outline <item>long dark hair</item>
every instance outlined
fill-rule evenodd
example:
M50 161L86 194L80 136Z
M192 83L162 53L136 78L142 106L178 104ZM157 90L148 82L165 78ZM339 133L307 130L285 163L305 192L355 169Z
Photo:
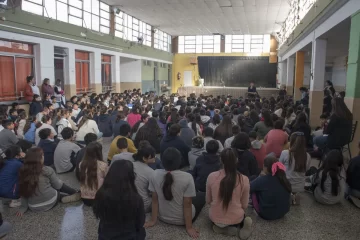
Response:
M24 163L19 172L18 184L19 186L19 193L21 197L28 198L32 196L35 192L39 182L39 178L42 171L43 165L43 151L41 148L35 147L37 148L31 148L26 152L26 156L24 160Z
M273 127L273 123L270 112L268 110L264 110L263 112L262 110L262 117L264 118L264 122L265 126L269 127Z
M95 201L93 207L93 211L97 219L107 222L116 222L122 224L127 223L135 219L137 210L139 206L139 202L143 203L141 198L137 191L135 184L135 175L132 161L120 160L113 163L106 176L103 184L97 192L95 197Z
M323 193L325 190L324 184L328 176L329 175L331 179L331 192L333 196L337 196L339 193L340 180L338 180L342 177L340 175L341 169L343 165L343 156L341 152L337 150L331 150L326 156L324 162L323 160L322 165L318 170L316 176L316 180L319 176L319 173L322 171L321 181L320 186Z
M88 111L86 110L85 110L80 122L79 121L78 129L80 129L86 122L87 124L87 121L92 119L92 118Z
M119 111L117 115L117 117L115 122L118 123L121 119L125 119L125 115L123 111Z
M97 190L98 189L97 168L97 161L103 161L102 146L100 143L96 142L92 142L86 147L84 156L81 162L80 171L80 183L84 185L86 185L91 189Z
M225 173L225 177L220 181L219 197L222 201L223 208L226 212L232 199L233 192L237 184L243 185L242 184L242 179L241 175L237 170L237 166L238 160L235 153L234 152L235 150L229 148L224 150L223 150L220 156L223 164L223 166Z
M35 122L36 121L36 117L34 116L32 116L27 119L23 130L24 134L31 128L31 124Z
M149 118L147 122L141 127L137 133L136 138L141 140L145 140L153 138L155 136L160 137L162 134L161 130L157 123L157 120L154 118Z
M223 117L223 119L219 125L216 129L215 131L223 134L230 137L231 135L232 137L232 120L229 115L227 115Z
M286 174L283 170L279 169L278 168L275 174L282 186L290 193L292 192L292 188L291 185L286 176ZM277 158L272 156L269 156L264 159L264 167L266 167L268 173L272 175L273 174L272 169L273 164L277 162L278 162L278 160Z
M182 158L181 154L176 148L170 147L165 150L162 157L162 162L164 167L167 172L165 175L163 184L162 189L164 197L167 201L171 201L173 199L172 186L173 182L174 184L174 179L170 171L174 171L179 169L181 164Z
M307 160L306 143L306 139L303 133L301 132L296 132L291 135L290 140L289 159L289 163L290 167L292 164L292 160L294 157L295 161L295 165L294 170L296 172L305 172L306 170Z
M352 121L353 119L353 115L348 108L345 103L343 99L335 97L335 98L332 99L332 114L336 115L337 117Z
M147 158L147 159L151 157L151 158L155 158L156 153L154 148L152 147L148 141L144 140L145 141L140 141L138 149L136 153L134 154L133 155L134 160L137 161L143 162L144 161L143 158Z
M302 112L297 115L295 123L293 127L295 129L299 128L302 124L306 124L307 126L307 118L305 113L303 112Z

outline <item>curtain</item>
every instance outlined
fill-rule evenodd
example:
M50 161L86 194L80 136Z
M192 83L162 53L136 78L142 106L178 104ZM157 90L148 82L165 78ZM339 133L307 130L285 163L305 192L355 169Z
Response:
M26 85L27 85L26 77L32 75L33 77L33 59L31 58L24 58L16 57L16 80L17 92L18 96L20 96L22 91L24 95Z
M276 87L277 64L269 64L269 57L220 57L204 56L202 57L198 57L198 65L200 78L204 78L204 86L216 86L237 87L247 87L252 80L257 87Z
M4 56L0 56L0 100L4 101L7 100L14 100L15 87L14 62L14 58L12 57Z

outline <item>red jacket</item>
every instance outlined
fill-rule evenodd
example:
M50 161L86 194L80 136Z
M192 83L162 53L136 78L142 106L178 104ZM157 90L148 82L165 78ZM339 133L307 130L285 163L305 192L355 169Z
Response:
M24 95L25 99L29 102L32 102L34 93L33 92L33 91L30 85L28 83L25 88L25 97Z

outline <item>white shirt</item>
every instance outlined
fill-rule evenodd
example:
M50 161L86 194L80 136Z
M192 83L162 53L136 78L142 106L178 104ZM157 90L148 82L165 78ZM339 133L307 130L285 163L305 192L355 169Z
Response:
M93 133L97 135L100 132L97 124L94 120L88 119L85 124L79 129L76 135L76 141L84 141L84 138L87 133Z
M40 91L37 85L30 85L32 89L34 95L35 94L36 94L40 96Z
M48 124L44 123L40 126L42 127L37 128L35 132L35 142L36 146L39 144L40 140L39 134L40 130L45 129L47 128L51 130L51 131L56 137L57 133L53 126L52 126Z

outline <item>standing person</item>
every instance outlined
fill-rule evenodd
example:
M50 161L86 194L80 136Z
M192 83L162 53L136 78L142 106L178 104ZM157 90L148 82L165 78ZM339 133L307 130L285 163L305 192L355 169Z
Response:
M224 116L222 121L219 125L215 130L214 135L214 139L215 139L220 141L223 146L224 144L226 139L230 138L232 135L232 119L230 118L231 117L227 115L225 116Z
M19 175L19 193L21 197L21 206L16 215L21 216L29 209L36 212L41 212L50 210L60 201L63 203L75 202L80 200L80 194L74 189L68 186L59 179L52 168L43 165L44 159L42 150L39 148L32 148L27 151L23 166L20 170ZM66 196L60 194L62 193L67 194Z
M282 151L279 161L286 166L286 176L291 184L292 188L292 204L296 205L300 203L300 197L298 193L304 191L305 181L305 173L310 167L311 161L311 157L306 151L306 141L303 132L294 132L290 137L290 146L289 150Z
M292 190L291 185L287 178L285 173L286 167L282 163L278 162L277 158L271 156L265 157L263 171L265 175L257 178L250 183L250 191L253 202L253 206L260 217L267 220L274 220L282 218L285 214L289 212L290 208L290 201L289 201Z
M66 107L65 104L66 102L64 90L62 88L62 83L60 79L57 79L54 88L54 95L56 98L57 103L60 108L63 107L65 108Z
M288 135L283 129L283 127L284 123L282 119L281 120L277 120L274 124L274 129L270 130L264 139L264 143L266 143L266 154L274 153L275 157L279 158L284 148L284 147L288 142Z
M210 174L207 180L206 187L206 201L210 206L209 213L209 217L213 224L213 228L214 232L231 236L239 235L240 239L248 239L251 233L252 219L249 217L245 217L245 211L248 207L250 186L249 185L249 179L237 171L238 160L234 151L235 150L227 148L221 154L221 161L223 165L223 169Z
M25 87L25 91L24 96L25 94L25 99L29 102L33 101L34 97L32 96L36 95L40 96L40 91L38 87L36 85L36 81L34 77L33 76L29 76L25 79L27 80L27 85Z
M145 224L145 227L151 227L155 225L158 218L166 223L176 225L185 225L188 235L193 238L197 238L199 236L199 232L193 228L192 222L194 222L200 213L205 203L205 193L196 192L194 182L191 174L181 171L180 168L182 162L181 157L181 153L176 149L172 147L168 147L162 156L162 163L165 169L159 169L155 171L149 185L149 189L152 193L152 217L150 221Z
M264 139L264 138L273 127L273 123L270 112L268 110L264 110L262 113L262 118L264 119L256 123L253 130L258 134L260 140Z
M145 219L144 203L136 188L135 183L136 177L134 171L133 163L129 161L124 160L114 162L104 180L103 184L97 192L93 206L93 210L96 218L100 220L98 231L98 239L128 239L145 240L146 234L144 227Z
M325 97L327 95L326 93L328 93L328 95L332 98L333 98L335 94L335 90L333 86L333 83L329 80L328 79L325 83L324 93Z
M54 95L54 90L50 84L49 85L50 80L47 78L46 77L43 81L43 83L41 87L42 95L44 98L45 100L45 96L50 96L50 97Z
M79 165L80 175L80 185L81 197L85 205L89 206L93 205L96 193L103 183L108 170L108 164L103 161L102 145L97 142L91 142L86 148L84 157Z
M137 122L141 120L141 116L140 111L138 107L138 106L135 105L131 110L131 112L127 117L127 122L129 123L130 127L133 127Z
M250 84L249 88L248 86L248 91L247 93L248 97L253 98L257 97L258 95L257 90L253 81L251 81Z

